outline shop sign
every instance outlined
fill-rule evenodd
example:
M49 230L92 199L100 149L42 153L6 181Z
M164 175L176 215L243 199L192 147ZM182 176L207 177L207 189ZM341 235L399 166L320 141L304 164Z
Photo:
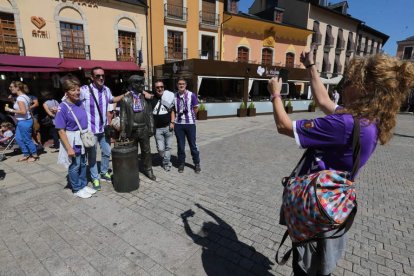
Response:
M46 25L46 22L44 18L42 17L32 16L31 19L32 24L36 26L38 28L32 30L32 35L33 37L42 38L50 38L49 32L44 30L40 30Z
M56 1L64 3L68 3L77 4L77 5L82 6L96 8L98 7L99 0L54 0Z
M266 67L258 66L256 72L260 77L271 77L278 76L279 74L279 72L275 67L271 68Z

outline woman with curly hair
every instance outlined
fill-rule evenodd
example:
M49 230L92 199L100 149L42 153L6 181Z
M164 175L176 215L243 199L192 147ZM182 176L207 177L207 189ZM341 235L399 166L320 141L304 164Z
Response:
M358 170L364 166L374 151L378 141L382 145L387 143L391 139L396 122L396 116L401 104L405 100L414 84L414 65L383 54L379 54L351 60L344 75L339 91L341 95L343 106L339 106L329 98L328 93L319 76L313 57L313 49L307 53L302 53L301 61L308 70L313 95L317 104L327 116L310 120L291 121L285 111L280 94L282 81L277 78L271 78L268 87L273 105L274 117L278 132L294 138L299 147L314 149L306 157L302 167L298 173L304 175L324 170L352 171L353 165L353 142L354 117L360 125L360 160L359 167L354 176L358 174ZM333 271L345 248L347 237L347 227L339 232L333 230L323 235L331 238L303 243L293 247L293 256L292 267L295 275L330 275ZM281 224L285 224L284 212L281 212Z

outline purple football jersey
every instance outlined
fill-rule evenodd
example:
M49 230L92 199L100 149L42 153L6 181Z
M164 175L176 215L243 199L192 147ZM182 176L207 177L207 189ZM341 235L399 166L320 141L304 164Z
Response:
M306 160L300 174L308 173L326 169L331 169L347 171L352 171L353 164L352 139L354 121L350 114L333 114L325 117L309 120L301 120L293 122L294 133L297 144L302 148L310 148L315 150L311 160ZM366 120L360 118L360 143L361 147L360 164L359 169L365 164L377 146L378 131L375 123L370 123Z

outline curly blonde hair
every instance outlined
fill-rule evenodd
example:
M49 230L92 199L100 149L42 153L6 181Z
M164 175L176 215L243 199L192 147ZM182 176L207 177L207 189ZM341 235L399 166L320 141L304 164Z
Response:
M387 143L393 135L393 130L396 124L396 115L400 108L401 104L407 97L411 88L414 87L414 65L409 62L404 62L393 57L388 56L384 54L379 54L361 58L355 58L351 60L343 77L349 81L350 85L359 92L359 97L351 103L346 106L339 112L351 114L355 117L368 119L371 122L375 122L378 129L378 139L382 145Z

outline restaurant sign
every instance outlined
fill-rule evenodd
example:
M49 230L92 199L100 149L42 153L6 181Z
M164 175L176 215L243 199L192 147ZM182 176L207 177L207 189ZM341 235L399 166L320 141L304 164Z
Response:
M32 16L31 19L32 24L36 26L38 28L32 30L32 35L33 37L42 38L50 38L50 36L49 32L45 30L41 30L46 24L46 22L44 18L42 17Z
M266 67L258 66L256 72L260 77L271 77L278 76L279 74L279 69L278 71L276 67L269 67L271 68Z

